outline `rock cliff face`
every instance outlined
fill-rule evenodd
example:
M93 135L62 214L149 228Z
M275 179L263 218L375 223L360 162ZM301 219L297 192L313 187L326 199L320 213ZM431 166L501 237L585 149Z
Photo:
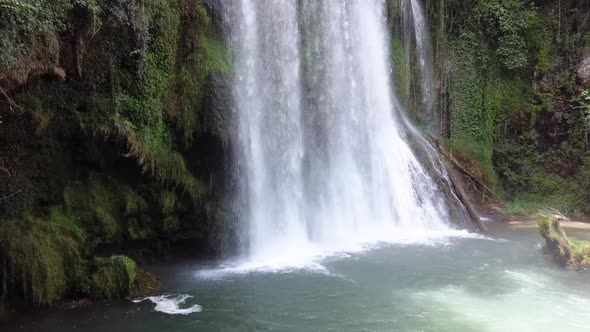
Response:
M190 255L218 255L232 240L233 219L221 200L232 187L224 175L229 154L228 139L231 100L230 83L232 75L231 56L225 42L216 2L179 0L134 1L130 0L44 1L0 1L0 33L3 49L0 53L0 270L0 300L50 305L66 297L116 297L143 292L134 288L135 264L122 254L141 261L190 247ZM97 281L103 285L98 295L91 291ZM123 286L116 280L127 280Z

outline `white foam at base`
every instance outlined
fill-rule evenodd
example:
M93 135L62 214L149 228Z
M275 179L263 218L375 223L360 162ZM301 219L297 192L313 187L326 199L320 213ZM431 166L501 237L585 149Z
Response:
M154 310L160 312L172 315L188 315L192 313L200 312L202 311L202 307L196 304L186 308L179 308L189 299L193 297L184 293L179 295L165 295L143 298L144 299L133 300L134 303L140 303L144 301L148 300L155 304L156 304Z
M239 259L225 263L217 268L201 270L196 273L196 277L208 279L219 279L228 275L256 273L289 273L295 271L305 271L339 277L339 275L331 273L322 263L328 260L336 260L349 257L353 254L357 254L392 245L406 246L411 245L434 246L445 246L452 245L452 241L457 239L496 240L477 233L472 233L465 230L447 230L426 232L422 230L398 232L392 232L386 237L381 234L363 239L355 243L336 243L320 246L311 242L301 243L294 247L298 250L285 250L265 251L263 255L251 256L245 259Z
M437 290L417 293L413 295L413 300L424 305L425 316L438 317L449 317L445 320L439 318L436 323L441 330L455 330L456 326L467 327L474 331L490 332L513 331L534 332L551 331L590 331L590 297L586 294L573 292L568 286L550 277L541 275L534 271L504 271L504 278L509 286L499 286L495 294L475 292L464 286L450 285Z

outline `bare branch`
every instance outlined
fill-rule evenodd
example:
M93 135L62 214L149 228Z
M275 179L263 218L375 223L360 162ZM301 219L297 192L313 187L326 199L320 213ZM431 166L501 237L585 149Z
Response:
M0 94L5 97L6 100L9 105L11 111L12 111L19 114L19 115L23 113L24 111L23 107L19 105L11 98L6 90L1 87L0 88Z
M0 167L0 171L1 171L5 172L8 176L9 177L13 176L12 175L5 167Z
M17 191L7 196L0 198L0 201L5 200L12 197L16 195L22 191L22 188Z
M553 213L553 217L560 221L567 221L565 222L571 221L570 218L567 217L558 210L554 208L540 205L541 204L537 204L542 212L542 210L547 210ZM543 216L546 216L541 212L540 214Z

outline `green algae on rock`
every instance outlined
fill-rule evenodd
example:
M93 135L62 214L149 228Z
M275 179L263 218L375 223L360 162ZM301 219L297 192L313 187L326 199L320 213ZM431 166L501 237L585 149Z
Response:
M128 257L124 256L113 256L109 258L99 258L95 259L96 271L90 278L90 295L94 298L104 299L121 298L129 295L134 286L136 275L135 271L136 265L134 261Z
M0 257L2 261L2 272L1 277L3 288L1 294L6 297L11 290L13 296L17 291L24 300L40 306L55 304L69 293L72 293L84 270L84 262L81 256L81 251L85 235L70 215L64 214L59 208L51 208L49 217L40 217L27 214L22 220L12 220L0 224Z
M544 248L547 253L550 254L562 265L575 270L584 270L590 267L590 241L583 241L572 237L568 237L561 227L559 220L555 217L543 217L538 220L539 232L546 242Z

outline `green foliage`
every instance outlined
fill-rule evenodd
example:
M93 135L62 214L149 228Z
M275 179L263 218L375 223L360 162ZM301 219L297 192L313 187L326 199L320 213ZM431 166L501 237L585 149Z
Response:
M206 8L201 4L184 8L177 2L158 0L145 3L141 9L142 20L137 17L139 9L127 3L103 8L104 14L112 16L121 24L135 30L141 35L143 30L150 36L137 36L138 49L123 54L125 61L133 61L136 65L113 69L111 93L93 94L89 99L91 112L75 112L82 128L108 136L114 133L126 140L129 147L129 156L136 159L143 171L155 177L163 184L170 184L183 190L193 198L199 198L207 188L190 171L177 143L176 127L181 128L185 143L190 143L199 129L198 113L205 96L206 85L210 71L229 73L231 69L229 53ZM77 5L95 13L102 9L93 1L76 1ZM108 223L110 213L101 213L104 221ZM191 20L198 20L196 29L191 30ZM112 60L123 62L114 55ZM174 110L179 107L178 117Z
M134 288L136 276L136 265L133 260L125 256L113 256L109 258L99 258L95 259L96 271L90 278L90 294L93 298L106 299L122 298L130 295Z
M168 93L170 88L175 65L180 21L177 9L166 0L149 1L148 11L150 27L150 38L144 66L138 76L122 70L120 78L122 86L122 91L116 99L119 107L118 112L120 116L134 124L137 128L163 126L163 111L167 105Z
M74 218L57 208L52 208L47 218L33 216L29 214L25 215L22 220L14 220L0 223L0 259L8 263L7 275L2 278L7 278L13 291L19 290L22 294L24 299L36 305L52 305L64 297L68 291L72 291L72 287L78 283L83 272L83 261L81 251L85 238L85 233Z
M180 187L194 199L202 195L205 187L191 174L175 143L174 137L164 117L174 98L170 93L175 79L175 69L177 65L180 24L180 13L176 6L167 1L159 0L149 3L148 9L151 38L147 49L145 65L138 78L127 72L121 72L122 92L117 96L118 114L113 117L115 126L119 134L126 137L130 150L130 155L134 156L144 171L154 176L164 183L170 183ZM181 66L179 78L183 93L181 100L181 119L178 123L185 128L185 139L192 137L192 129L195 125L195 104L202 99L202 85L206 80L206 76L211 68L227 69L229 64L218 59L224 51L206 37L201 37L198 46L203 49L196 53L196 67L185 68Z
M590 267L590 241L579 240L573 237L569 237L569 243L572 250L572 263L574 266L588 268L586 267Z
M96 20L100 8L95 0L29 0L25 1L21 0L0 0L0 68L10 67L16 64L17 60L28 52L38 34L58 34L68 28L68 15L75 6L79 6L90 11L95 19L95 25L99 23Z
M506 0L460 1L449 0L442 8L437 29L438 47L436 54L441 79L449 81L448 104L443 111L449 114L449 145L468 158L474 161L491 184L495 185L498 177L509 198L527 201L532 197L520 197L521 192L538 192L552 184L562 184L562 180L555 182L545 169L550 169L550 165L542 165L540 155L528 156L536 150L527 143L537 138L534 126L541 111L550 107L550 99L546 93L540 93L533 82L533 74L545 72L553 66L546 19L531 1ZM575 200L569 195L560 200L550 199L542 202L571 207Z
M533 90L529 82L518 77L502 77L498 82L496 90L498 101L495 110L495 136L502 136L509 127L510 129L512 121L520 114L527 116L530 128L534 124L538 113L543 108L544 104L539 105L538 100L544 98Z
M506 144L497 146L495 153L495 166L498 175L506 187L511 189L516 192L520 191L524 191L530 187L533 180L532 177L537 173L542 172L541 161L541 156L528 146L521 144L517 144L506 143Z
M541 20L536 8L532 2L516 0L485 0L478 3L474 9L475 16L483 30L485 38L505 67L510 70L524 68L531 63L540 60L534 57L541 53L545 55L548 49L543 30Z
M126 205L125 210L125 215L130 216L135 215L139 215L145 212L148 208L148 204L146 200L140 195L134 191L130 188L126 188L125 201Z
M481 49L482 45L472 39L468 38L457 43L455 56L457 67L452 77L451 108L451 139L461 145L471 146L470 150L478 152L470 155L487 168L491 167L491 161L496 137L502 134L512 122L516 115L522 112L534 120L540 108L536 103L537 96L527 83L519 78L502 75L498 67L491 63L486 64L484 71L481 60L491 56Z
M450 114L450 144L468 158L473 160L481 167L489 181L493 183L495 178L491 164L494 134L495 130L495 116L500 104L500 100L498 92L498 79L493 68L483 72L481 61L488 55L483 47L473 34L464 34L461 39L454 42L453 58L455 58L455 67L451 73Z
M475 142L466 140L454 139L444 140L444 144L451 153L457 154L471 161L482 173L482 179L484 182L493 186L497 184L497 177L491 162L488 158L490 158L486 151L481 148L482 147Z
M86 246L89 235L77 216L54 206L46 217L40 217L27 214L20 220L13 220L0 223L0 261L5 265L0 271L0 280L6 280L10 293L0 295L21 296L26 301L38 306L53 305L69 295L73 296L83 294L99 299L110 299L126 297L132 294L147 294L156 290L159 286L159 280L152 275L137 269L134 261L125 256L113 256L109 258L96 258L89 262L84 259L92 249ZM136 278L136 273L142 274L140 280Z
M32 5L20 0L2 0L0 3L0 8L6 10L11 10L16 12L20 12L33 11L37 9Z
M162 229L165 233L169 234L173 234L179 230L181 226L181 221L179 216L182 210L182 203L179 199L178 195L174 191L166 190L161 190L158 195L158 201L161 213L163 217Z
M23 123L36 125L42 139L33 136L34 147L25 149L25 153L34 152L34 163L42 165L51 156L51 169L60 169L51 179L40 179L35 184L48 182L30 201L63 205L49 214L41 208L19 220L0 222L0 264L8 264L7 276L0 275L0 280L9 280L9 296L21 297L38 305L53 304L66 296L91 295L97 298L123 297L142 288L131 260L119 256L92 260L97 247L110 249L126 245L124 241L138 240L133 245L147 245L156 236L172 238L182 229L186 229L186 215L193 215L191 227L200 228L201 216L219 217L210 209L200 212L197 207L209 189L194 173L183 154L205 128L201 128L211 72L231 75L231 58L224 37L207 6L200 2L158 0L99 2L95 0L0 0L0 71L17 71L28 59L41 66L62 66L68 74L66 81L31 79L24 87L9 92L30 116L22 117ZM135 160L149 178L110 176L125 152L127 157ZM143 272L143 282L155 287L157 279ZM70 148L82 148L80 156L69 158ZM123 162L125 174L138 170ZM121 143L129 145L127 151L119 151ZM96 135L106 140L95 145Z
M123 216L124 202L120 197L124 197L117 185L112 183L111 179L95 174L91 174L87 182L75 182L67 186L64 191L63 197L67 211L78 216L80 222L93 236L95 244L88 244L92 247L101 242L112 242L120 236L121 232L120 222Z
M124 188L125 196L125 216L127 224L127 233L130 238L134 240L145 240L153 237L155 225L150 215L149 207L147 202L142 196L138 194L130 188Z
M515 199L508 202L502 210L504 214L520 216L531 217L536 215L539 210L540 206L536 203Z
M118 298L148 296L153 295L159 290L160 284L160 280L152 274L145 271L137 267L135 262L127 256L118 255L107 258L95 258L92 264L95 272L89 277L89 294L92 298L101 299L114 299Z
M538 210L543 207L549 207L557 209L565 213L577 214L587 212L584 196L580 194L580 181L575 178L564 177L548 172L546 168L547 164L546 155L537 151L533 147L523 144L504 143L496 146L495 151L494 164L498 175L507 191L507 198L521 204L536 206Z
M195 35L186 35L184 49L190 50L179 65L175 88L178 112L176 124L183 131L185 144L190 145L195 137L201 130L199 123L199 114L203 111L203 105L210 73L215 72L227 74L231 74L232 69L230 51L224 43L224 37L217 31L213 25L211 17L204 5L200 4L196 8L198 23L197 31L186 31Z
M146 127L139 130L131 130L119 125L119 132L123 134L127 138L130 150L130 154L136 158L143 171L153 175L164 184L168 183L179 187L196 200L204 194L207 188L203 183L191 174L182 155L177 152L172 136L168 128L163 126L159 127Z
M177 195L173 191L165 190L164 190L159 193L159 202L161 210L164 215L168 215L174 213L178 208L179 204Z
M145 240L153 237L155 232L162 224L152 219L154 211L151 210L147 199L136 191L116 179L92 173L86 182L79 181L71 183L65 188L63 196L67 210L78 218L80 224L92 235L92 241L85 245L91 249L100 243L112 243L120 241L125 237L135 240ZM169 204L176 206L177 202L169 202ZM170 196L175 194L166 194Z

